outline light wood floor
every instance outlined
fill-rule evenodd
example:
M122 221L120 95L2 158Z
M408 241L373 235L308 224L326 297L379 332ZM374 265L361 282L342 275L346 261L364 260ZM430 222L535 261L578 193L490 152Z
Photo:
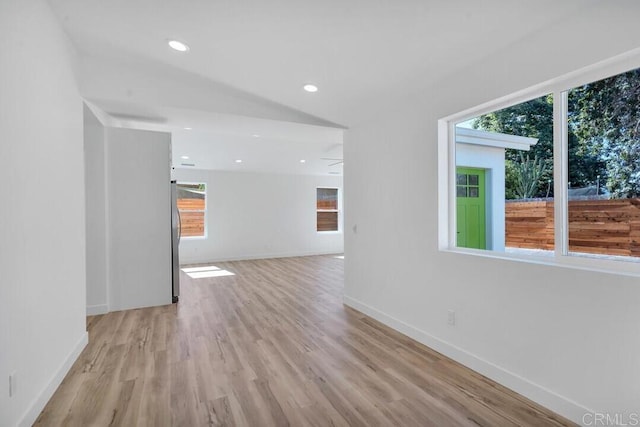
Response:
M233 276L193 279L181 272L182 296L178 305L118 312L88 318L89 344L37 420L36 425L93 426L190 426L215 425L264 426L500 426L554 426L574 424L342 304L343 260L330 256L310 257L218 263L217 267L233 272Z

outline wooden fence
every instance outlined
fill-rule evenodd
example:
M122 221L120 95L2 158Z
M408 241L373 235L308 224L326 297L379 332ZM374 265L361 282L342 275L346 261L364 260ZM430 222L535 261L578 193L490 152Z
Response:
M552 201L533 201L513 202L507 201L505 205L505 224L506 238L505 245L509 247L554 250L554 213Z
M329 212L317 211L317 231L338 231L338 212Z
M577 252L638 257L640 253L640 199L621 199L617 200L582 200L569 202L569 250ZM505 215L506 225L506 247L554 250L554 216L553 201L527 201L511 202L507 201Z
M205 217L204 213L205 205L205 199L181 198L176 201L180 212L181 224L181 237L200 236L204 236L205 225L204 223Z

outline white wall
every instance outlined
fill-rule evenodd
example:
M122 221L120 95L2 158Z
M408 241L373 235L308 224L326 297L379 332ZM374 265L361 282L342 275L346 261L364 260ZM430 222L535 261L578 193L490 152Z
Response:
M548 27L543 33L526 39L421 91L394 103L388 114L351 127L345 136L345 214L345 264L346 268L345 301L510 387L581 423L584 410L638 412L640 399L640 338L640 279L628 277L438 251L437 126L438 119L557 76L640 45L640 28L636 22L640 5L627 1L616 3L601 2L594 9ZM447 326L447 309L457 312L457 326ZM385 174L376 167L384 161ZM357 234L350 229L357 223Z
M175 169L174 178L179 182L205 182L207 186L207 221L208 235L206 239L183 238L180 245L180 264L197 263L221 260L277 257L332 253L341 253L343 249L343 233L326 232L321 234L316 231L316 187L339 188L342 194L342 176L315 176L229 172L201 170Z
M171 286L171 244L170 155L171 134L167 133L116 128L106 128L107 202L108 275L109 311L170 304L172 295Z
M108 312L107 287L108 273L107 247L106 180L105 160L106 156L105 145L105 127L85 104L84 109L84 139L85 161L86 247L87 315L101 314Z
M486 169L485 183L486 193L486 226L487 248L496 251L505 251L505 150L501 148L457 143L456 148L456 165Z
M0 1L0 157L3 161L0 170L0 300L2 304L0 311L0 426L31 425L87 341L85 326L85 263L84 182L82 125L82 102L77 91L74 70L75 53L44 0ZM16 372L17 389L14 397L9 397L8 379L11 372Z

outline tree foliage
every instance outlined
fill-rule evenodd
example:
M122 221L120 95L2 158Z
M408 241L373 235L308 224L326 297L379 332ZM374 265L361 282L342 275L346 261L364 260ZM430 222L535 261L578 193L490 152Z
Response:
M553 179L553 100L552 95L548 95L480 116L473 121L472 126L477 129L507 134L537 138L539 142L531 148L531 153L535 159L542 167L543 174L535 181L536 188L527 190L528 197L545 197L548 186L547 182ZM505 195L507 199L520 198L523 188L519 188L518 179L521 163L524 159L519 150L507 149L505 155L506 159L505 184Z
M545 162L552 161L553 157L553 95L547 95L478 117L473 123L474 128L500 133L537 138L539 143L532 147L531 153ZM506 156L508 160L519 161L518 150L508 150Z
M570 112L569 121L570 127L579 140L580 150L596 159L605 166L601 174L606 180L606 184L611 196L615 198L634 198L640 196L640 68L573 89L570 93L570 103L576 108Z
M525 199L535 197L542 183L542 179L545 175L547 171L547 164L543 160L536 156L532 160L528 153L526 157L519 151L519 161L514 164L515 180L515 192L516 198Z
M612 198L640 197L640 69L638 69L579 87L569 91L568 162L568 179L571 187L586 187L595 184L598 179L605 183ZM537 181L537 187L532 192L532 197L543 197L552 193L553 167L553 100L551 94L475 118L472 124L474 128L495 132L536 138L540 141L531 150L534 161L537 159L543 172ZM507 198L520 198L522 193L517 189L519 168L524 167L525 158L516 150L506 149L505 192Z

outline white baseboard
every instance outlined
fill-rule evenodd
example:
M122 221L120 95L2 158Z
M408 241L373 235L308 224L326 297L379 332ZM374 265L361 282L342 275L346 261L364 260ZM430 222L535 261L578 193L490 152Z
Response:
M86 308L86 315L89 316L104 314L108 313L109 312L108 305L106 304L102 304L98 305L93 305L89 306L89 304Z
M344 253L341 251L333 251L319 252L315 251L313 252L298 252L266 254L247 255L227 257L212 258L198 257L181 257L180 262L181 266L185 265L196 264L222 262L233 261L252 260L267 259L282 258L325 255L338 255Z
M39 395L33 402L21 420L18 425L21 427L27 427L33 425L42 410L46 405L82 351L88 343L88 333L85 332L65 360Z
M427 333L355 299L345 295L343 299L344 304L359 311L450 358L516 392L580 425L583 425L583 418L585 414L595 412L575 402L496 365L447 342Z

